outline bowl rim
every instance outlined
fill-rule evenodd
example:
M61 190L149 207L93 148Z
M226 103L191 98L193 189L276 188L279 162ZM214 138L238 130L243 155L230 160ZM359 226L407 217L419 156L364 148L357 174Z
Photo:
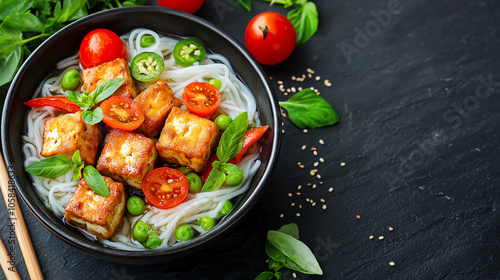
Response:
M183 253L190 248L201 248L228 231L247 214L265 188L277 163L281 139L281 123L278 105L278 100L271 83L260 64L255 60L241 43L211 22L197 16L178 11L160 7L144 6L136 6L111 9L95 13L70 23L44 41L24 62L16 74L10 86L5 99L1 123L2 154L5 160L6 167L14 166L12 158L13 154L10 153L6 128L7 124L6 116L10 114L10 108L15 95L14 90L27 69L32 63L33 59L53 41L65 33L98 17L102 17L111 14L132 11L139 13L152 12L179 17L203 26L211 32L217 32L228 43L238 51L250 64L258 76L264 87L269 100L272 113L272 120L275 130L272 136L272 144L270 157L267 165L254 191L235 213L226 219L223 224L200 236L190 242L182 243L163 249L134 251L111 248L87 239L79 238L63 230L47 216L40 211L38 206L21 184L16 173L13 177L17 192L36 218L57 237L81 250L91 253L99 252L104 258L111 259L118 257L130 259L172 256L178 253Z

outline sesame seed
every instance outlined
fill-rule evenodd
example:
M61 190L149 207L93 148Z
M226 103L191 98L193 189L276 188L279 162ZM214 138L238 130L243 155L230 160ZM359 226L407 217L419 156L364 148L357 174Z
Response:
M292 273L292 275L295 279L296 277L296 273L294 273L296 272Z
M306 198L306 202L309 202L311 200L308 198Z
M271 80L274 78L271 76L268 78Z
M322 181L319 182L320 186L321 185L325 183Z
M319 158L319 161L323 163L324 162L324 158Z
M288 193L288 196L291 197L292 195L292 193Z
M345 166L347 164L345 162L341 162L340 164L341 166Z
M304 133L308 133L308 130L306 129L303 130Z
M328 206L324 205L323 204L322 209L326 209L327 207Z
M317 174L319 175L315 176L319 179L321 179L321 175Z
M383 240L384 238L384 236L379 236L379 240Z
M356 218L359 219L361 218L360 215L356 215Z
M321 79L320 76L316 76L315 80L316 78L316 81L319 81Z
M306 69L307 72L312 74L316 73L310 68Z
M297 189L299 190L303 187L301 185L298 185Z
M375 237L372 235L370 235L369 238L371 240Z
M291 77L292 80L296 80L296 77L294 76Z
M291 91L291 89L289 88L285 90L287 91L285 92L290 93Z
M312 203L312 204L313 208L316 204L316 202Z
M284 216L284 214L282 214L281 213L280 218L283 218Z
M311 186L311 183L307 183L306 186Z
M317 187L316 184L313 184L312 188L315 189Z
M297 192L296 195L301 195L301 193L299 192Z
M327 191L332 192L333 192L333 187L330 187L332 188L328 188L330 189Z
M298 87L298 91L301 91L302 89L302 87Z
M321 202L325 203L325 200L324 199L320 199Z
M296 92L296 88L294 87L292 87L291 90L294 94Z
M390 266L394 266L396 264L394 262L390 262L389 264Z
M393 231L393 227L389 227L389 231Z
M284 95L287 96L289 94L286 92L284 92Z
M313 153L316 157L318 155L317 151L313 151Z
M308 78L312 78L312 74L309 73L308 76Z
M302 208L302 205L299 205L299 208Z
M315 88L314 87L310 87L311 90L315 90Z
M316 167L320 164L317 162L316 162L312 165L315 167Z
M291 205L292 207L295 206L295 203L292 203Z
M325 78L324 83L327 87L330 87L332 85L327 78L326 80Z
M300 168L304 168L306 166L302 165L299 165Z
M302 148L302 150L305 150L306 149L306 145L303 145Z
M286 130L282 129L282 133L285 133L285 131Z
M277 82L278 84L283 85L283 80L282 82L281 80Z
M321 140L320 138L319 143L323 145L324 144L324 140L322 138Z
M311 149L312 151L316 151L318 149L316 147L312 147Z
M300 217L301 214L300 213L296 213L296 216L299 217Z

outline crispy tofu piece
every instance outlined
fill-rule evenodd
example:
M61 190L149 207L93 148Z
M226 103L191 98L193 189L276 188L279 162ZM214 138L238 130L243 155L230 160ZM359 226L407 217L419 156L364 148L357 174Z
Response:
M98 160L97 169L103 175L108 176L119 182L124 183L136 189L140 190L142 186L142 182L147 173L153 170L158 156L154 141L140 134L116 129L113 129L106 137L103 150Z
M128 98L133 99L137 96L137 90L134 84L132 76L131 76L127 61L121 58L118 58L112 61L107 62L91 68L84 69L82 74L84 85L84 90L88 91L92 93L100 84L108 80L116 78L125 78L126 80L118 89L112 96L120 96Z
M217 143L219 135L219 131L216 125L213 121L199 117L179 108L174 107L168 117L156 146L160 157L167 162L177 164L188 167L196 172L200 172L206 169L207 163L212 151Z
M42 149L40 154L45 157L48 157L56 155L62 155L71 158L71 157L75 151L79 150L81 157L85 164L90 165L95 165L96 160L96 156L101 135L101 128L99 124L93 125L84 123L82 117L82 112L79 112L71 114L66 114L56 117L51 117L46 119L44 124L43 143Z
M126 201L126 194L123 185L107 177L103 177L109 190L110 197L103 197L98 195L87 185L86 181L82 177L74 194L65 209L65 213L66 221L80 227L101 238L106 239L110 238L118 227L122 219L124 213Z
M137 129L135 131L149 137L155 137L160 133L167 117L173 107L180 107L182 103L180 99L174 97L171 88L162 80L158 80L155 84L150 86L137 97L133 100L140 105L143 110L145 117L144 121L141 126Z

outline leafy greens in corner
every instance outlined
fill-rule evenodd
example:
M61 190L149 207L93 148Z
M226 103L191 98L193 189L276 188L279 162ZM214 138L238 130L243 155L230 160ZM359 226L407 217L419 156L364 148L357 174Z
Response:
M339 121L339 117L331 105L314 91L308 88L307 88L292 96L288 101L283 101L279 102L279 105L287 110L290 120L298 127L303 129L306 128L316 128L335 124Z

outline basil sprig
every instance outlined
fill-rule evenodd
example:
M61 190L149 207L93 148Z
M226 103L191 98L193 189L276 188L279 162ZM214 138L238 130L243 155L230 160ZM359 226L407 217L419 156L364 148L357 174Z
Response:
M294 95L287 101L283 101L279 102L279 105L287 110L290 119L298 128L316 128L335 124L339 121L339 117L331 105L314 91L309 88L307 88Z
M268 231L266 246L266 253L269 258L268 267L275 272L266 271L258 275L254 280L261 279L272 279L275 277L281 280L281 274L279 270L284 267L290 269L307 274L315 274L322 275L323 273L320 266L311 250L304 243L299 240L299 234L297 225L294 223L285 225L276 231L272 230Z
M210 173L202 189L202 192L209 192L219 188L224 182L226 178L226 175L232 175L243 174L243 170L233 164L228 163L226 162L237 156L243 145L244 139L248 125L248 116L247 112L243 112L236 117L230 125L224 132L221 137L216 153L219 160L212 163L213 169Z
M91 95L87 90L82 94L77 93L70 91L66 91L66 97L74 103L79 106L83 112L82 114L82 118L85 123L93 125L98 123L102 121L103 117L103 110L99 107L92 111L91 110L95 105L104 100L110 96L125 82L125 78L116 78L104 82L98 86Z
M105 197L109 197L109 190L104 180L98 171L94 167L89 165L84 168L84 163L81 158L80 152L78 149L73 155L71 160L61 155L57 155L46 158L34 163L33 163L26 167L26 171L34 175L49 178L55 178L65 174L73 170L73 179L77 181L81 178L82 168L83 170L83 175L90 188L97 194Z

